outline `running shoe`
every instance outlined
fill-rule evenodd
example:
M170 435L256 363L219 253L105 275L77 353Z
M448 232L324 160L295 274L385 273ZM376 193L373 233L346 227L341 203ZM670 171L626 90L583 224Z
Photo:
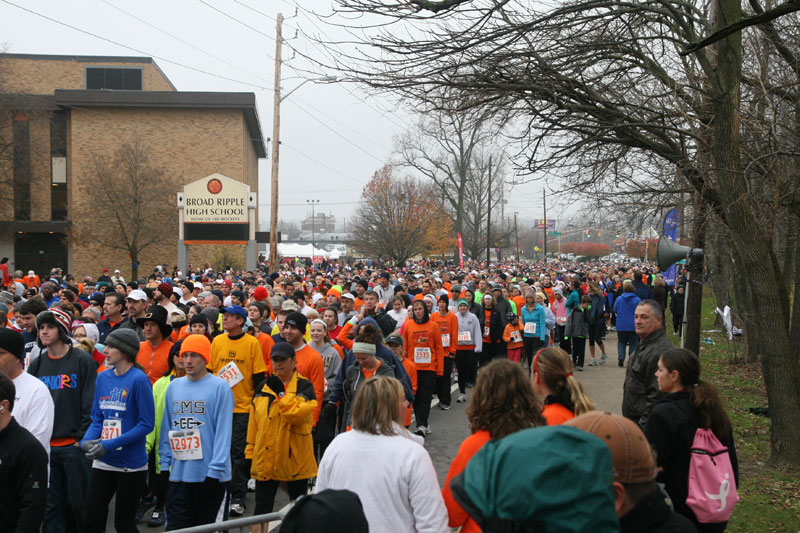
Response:
M245 507L240 503L233 503L230 507L230 512L231 516L240 516L244 515L245 511Z
M147 527L158 527L163 526L166 520L166 515L163 509L156 508L154 509L150 518L147 523Z
M450 405L445 404L441 403L440 404L440 409L443 410L448 410L450 409Z
M460 394L457 399L457 402L460 403L464 403L466 400L466 398L464 394Z
M607 363L608 357L606 354L603 354L599 362L599 364L603 365Z
M420 436L424 438L425 437L427 428L424 426L420 426L416 428L415 434Z
M143 519L150 509L154 507L155 503L154 498L145 498L141 500L136 512L135 516L135 520L137 523Z
M597 360L593 358L588 364L587 366L598 366L598 364Z

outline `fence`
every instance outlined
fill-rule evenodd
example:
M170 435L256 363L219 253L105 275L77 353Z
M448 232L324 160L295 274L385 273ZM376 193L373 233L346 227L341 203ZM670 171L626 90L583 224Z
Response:
M282 520L288 511L288 509L281 511L249 517L239 518L216 523L175 530L172 533L213 533L223 531L239 531L239 533L250 532L250 526L259 525L259 529L260 533L268 533L263 523L273 521Z

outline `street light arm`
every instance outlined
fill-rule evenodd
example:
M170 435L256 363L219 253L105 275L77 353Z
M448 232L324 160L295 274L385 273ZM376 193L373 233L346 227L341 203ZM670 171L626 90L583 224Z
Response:
M324 76L324 77L313 79L306 79L293 89L284 95L280 98L280 102L282 102L294 92L304 85L309 82L320 83L320 82L331 83L335 82L339 79L334 76Z

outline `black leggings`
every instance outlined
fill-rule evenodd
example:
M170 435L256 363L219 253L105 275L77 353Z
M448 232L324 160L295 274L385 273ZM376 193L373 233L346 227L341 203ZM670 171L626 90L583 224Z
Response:
M474 384L477 367L474 350L457 350L456 353L455 362L458 375L458 384L460 394L465 394L467 385L469 382Z
M140 495L146 483L147 471L125 472L107 471L96 468L92 468L86 495L86 504L83 510L83 531L90 533L105 531L109 505L116 492L114 524L115 530L120 533L137 532L135 517Z
M538 337L527 337L523 336L523 350L524 356L528 364L529 374L532 372L532 362L536 352L541 348L543 344L542 340Z
M256 481L255 502L255 507L254 514L257 515L271 513L273 510L275 497L279 486L281 482L276 480L268 480L264 481ZM293 501L307 493L308 487L308 478L299 480L287 481L287 487L290 499Z
M603 345L603 334L605 326L604 322L600 322L596 324L590 324L588 328L589 332L589 346L593 346L596 344L602 347Z

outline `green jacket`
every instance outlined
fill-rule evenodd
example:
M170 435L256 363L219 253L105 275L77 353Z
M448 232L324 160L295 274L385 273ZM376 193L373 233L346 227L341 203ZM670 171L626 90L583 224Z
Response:
M155 449L156 459L158 456L158 445L160 437L160 432L164 411L165 398L168 385L176 377L174 370L170 375L162 377L156 381L152 388L153 392L155 408L155 425L153 430L146 436L146 451L149 457L150 452ZM156 460L156 473L160 473L160 462Z

